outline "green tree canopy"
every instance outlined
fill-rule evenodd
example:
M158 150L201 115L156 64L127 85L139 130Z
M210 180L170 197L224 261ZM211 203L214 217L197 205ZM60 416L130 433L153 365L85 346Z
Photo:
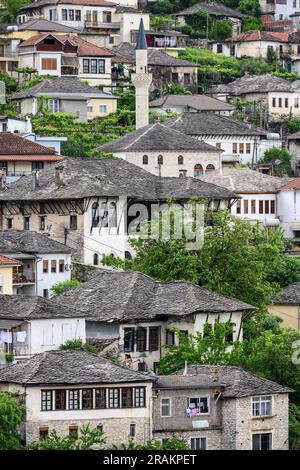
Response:
M77 450L92 450L101 448L105 443L105 436L102 431L95 428L91 428L90 424L85 424L80 428L78 437L72 435L63 437L59 436L56 430L52 430L50 434L44 439L38 442L34 442L28 446L28 450Z
M291 163L291 156L287 150L282 148L273 147L265 152L262 158L258 163L268 163L272 164L272 171L274 175L278 176L291 175L292 171L290 161Z
M238 5L238 10L245 14L245 15L253 17L259 17L260 13L260 5L259 0L240 0L239 4Z
M17 15L22 7L28 4L28 0L0 0L0 5L2 5L4 9L1 13L0 16L1 21L6 22L10 22L16 19Z
M231 36L232 36L232 23L228 20L216 20L213 24L210 30L209 35L210 39L213 39L217 41L222 41L226 39Z
M11 394L4 392L0 392L0 450L14 450L20 448L20 442L18 432L18 427L22 420L23 407L17 403L17 399L14 399Z
M71 280L61 281L52 285L51 290L55 295L57 295L67 292L80 284L80 281L79 281L75 279Z

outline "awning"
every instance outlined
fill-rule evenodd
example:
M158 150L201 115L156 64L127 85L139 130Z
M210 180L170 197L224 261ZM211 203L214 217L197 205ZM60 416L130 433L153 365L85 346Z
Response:
M62 66L66 66L70 67L79 68L79 62L77 57L74 57L62 56L61 60L61 64Z
M16 320L0 319L0 329L9 329L17 327L24 323L24 321Z

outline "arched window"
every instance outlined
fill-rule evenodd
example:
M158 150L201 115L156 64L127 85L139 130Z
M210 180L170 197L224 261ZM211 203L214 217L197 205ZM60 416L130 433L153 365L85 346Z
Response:
M142 160L142 161L144 165L148 165L148 155L143 155Z
M129 251L125 251L125 259L129 260L132 259L132 256L130 252Z
M111 202L109 205L109 227L117 227L117 206L115 202Z
M163 163L163 157L164 156L160 155L157 157L157 161L158 165L162 165Z
M212 164L208 164L206 168L206 173L213 172L215 171L215 166Z
M102 202L100 208L100 214L101 222L100 224L102 228L104 228L108 227L108 206L106 202Z
M99 258L98 254L95 253L93 256L93 265L98 266L99 262Z
M203 168L201 164L196 164L194 167L194 177L196 177L202 175L203 175Z
M98 227L99 225L99 207L97 202L94 202L92 205L92 228L94 227Z
M183 165L184 162L183 157L184 156L180 155L178 157L178 165Z

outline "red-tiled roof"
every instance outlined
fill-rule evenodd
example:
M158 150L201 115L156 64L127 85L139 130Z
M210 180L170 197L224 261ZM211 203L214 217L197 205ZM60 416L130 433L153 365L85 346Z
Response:
M55 150L45 146L36 143L18 135L14 133L6 132L0 132L0 155L55 155Z
M66 36L67 35L62 35L56 34L49 32L44 32L33 36L22 42L19 46L20 47L24 47L33 45L37 45L39 43L45 38L50 35L54 38L56 39L63 44L64 44ZM73 45L73 42L69 36L69 40Z
M280 20L276 21L265 21L264 24L266 28L279 27L292 26L293 23L292 20Z
M280 189L300 189L300 176L299 178L295 178L279 188Z
M288 43L289 35L297 30L291 28L291 30L278 32L272 31L257 31L259 30L245 32L235 36L233 36L225 40L225 42L240 42L263 41L287 42Z
M0 256L0 265L21 265L21 262L15 259L6 257L1 255Z

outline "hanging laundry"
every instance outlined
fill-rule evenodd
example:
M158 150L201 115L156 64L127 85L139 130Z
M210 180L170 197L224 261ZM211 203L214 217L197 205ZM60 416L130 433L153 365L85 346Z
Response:
M2 342L3 340L3 342L11 344L12 342L12 336L11 332L9 332L1 331L0 334L0 338Z
M19 331L18 333L17 331L17 336L16 341L19 342L25 342L27 335L26 331Z

